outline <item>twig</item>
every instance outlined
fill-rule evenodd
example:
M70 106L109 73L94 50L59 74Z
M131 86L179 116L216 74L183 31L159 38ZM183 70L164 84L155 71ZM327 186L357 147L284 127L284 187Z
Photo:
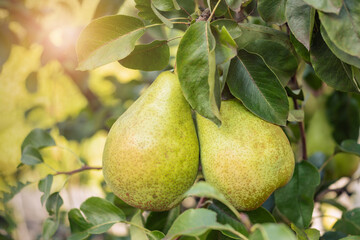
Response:
M358 178L350 179L349 182L342 187L333 189L330 189L328 188L324 190L318 194L317 195L315 201L320 201L326 194L330 192L334 192L339 196L344 192L348 192L347 189L348 187L352 182L360 180L360 177L356 177Z
M206 8L201 14L196 21L197 22L202 21L206 21L209 17L211 13L209 8Z
M306 142L306 138L304 126L304 122L302 121L298 123L300 131L301 136L302 154L303 159L306 160L308 159L307 153ZM294 108L296 109L300 109L297 101L296 97L292 96L292 99L294 104ZM294 84L297 89L299 88L296 78L296 76L294 75L291 80L293 84Z
M78 169L70 171L58 171L53 175L56 175L54 176L63 174L66 175L70 175L80 172L88 170L100 170L103 168L101 167L93 167L85 165L85 166L82 167Z

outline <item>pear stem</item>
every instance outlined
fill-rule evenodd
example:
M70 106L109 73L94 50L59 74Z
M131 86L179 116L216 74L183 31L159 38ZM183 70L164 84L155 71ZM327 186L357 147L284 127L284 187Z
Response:
M198 209L196 208L201 208L206 200L206 198L205 197L201 197L198 202L195 208Z
M100 170L103 168L101 167L93 167L85 165L86 166L81 167L81 168L70 171L58 171L53 175L56 175L54 176L63 174L66 175L72 175L76 173L88 170Z
M300 131L301 139L302 152L302 156L303 160L307 160L308 158L307 154L306 139L305 131L304 126L304 122L302 121L298 123ZM299 86L297 82L296 75L294 75L291 80L297 89L299 88ZM294 109L300 109L296 98L294 97L292 97L292 98L294 105Z

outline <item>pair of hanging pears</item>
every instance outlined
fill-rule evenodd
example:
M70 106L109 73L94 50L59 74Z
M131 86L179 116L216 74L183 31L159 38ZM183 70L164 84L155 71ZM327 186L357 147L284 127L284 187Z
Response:
M222 192L228 200L239 210L250 210L259 207L270 195L273 191L287 183L291 178L294 167L294 158L288 139L280 127L264 121L251 113L237 100L222 101L221 110L222 124L220 128L209 120L199 115L196 116L197 126L197 132L192 118L191 109L184 97L177 76L170 72L162 72L152 84L113 125L107 138L103 155L103 168L104 178L114 194L130 205L141 209L155 211L163 211L171 209L181 202L184 194L193 184L197 176L199 163L199 144L203 172L205 180Z

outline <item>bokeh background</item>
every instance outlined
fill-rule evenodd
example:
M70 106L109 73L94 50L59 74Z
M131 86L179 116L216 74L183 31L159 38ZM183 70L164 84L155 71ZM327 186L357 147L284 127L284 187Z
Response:
M75 47L78 36L82 28L95 18L116 13L137 16L134 0L0 0L0 199L1 221L6 222L7 230L11 230L15 239L37 239L41 233L43 221L47 218L46 208L40 204L40 194L35 183L54 171L70 171L78 168L84 163L96 167L101 166L101 156L108 130L112 124L156 77L159 72L143 72L127 69L116 63L109 64L89 72L76 71L77 61ZM344 96L323 85L320 80L317 81L312 69L304 65L298 78L304 85L305 103L305 122L308 135L308 143L309 155L318 154L314 159L331 155L336 142L332 138L332 127L329 123L326 113L326 104L331 97L343 98ZM67 210L79 206L87 198L91 196L112 197L104 183L101 171L93 170L70 176L59 175L54 178L52 192L59 191L64 200L63 210ZM45 164L34 167L26 166L19 167L21 154L20 147L27 134L34 128L48 129L58 146L42 149ZM314 222L322 230L329 228L342 215L338 209L323 204L316 207ZM350 208L360 206L359 185L355 181L350 187L356 193L351 195L345 193L340 197L341 203ZM126 239L127 229L121 224L116 224L111 230L111 235L94 237L94 239ZM289 127L287 133L292 142L296 154L300 154L299 149L299 136L296 123ZM67 218L64 214L62 224L54 239L65 239L69 234ZM10 202L6 202L6 194L20 182L27 185ZM163 29L153 29L157 37L161 34L166 38L181 35L181 29L158 33ZM178 41L171 41L171 63L168 68L172 66ZM353 173L358 167L359 159L354 159L349 171ZM140 41L149 42L153 39L151 30ZM346 179L336 183L334 189L346 183ZM189 198L184 204L190 206L196 202ZM343 168L334 161L332 165L337 169ZM259 19L254 18L249 21L261 24ZM359 100L357 96L354 100L359 107ZM0 232L5 233L4 229L0 227Z

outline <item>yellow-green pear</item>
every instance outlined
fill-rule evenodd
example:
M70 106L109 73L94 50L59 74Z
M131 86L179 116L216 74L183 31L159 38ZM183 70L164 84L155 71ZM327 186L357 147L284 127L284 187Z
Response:
M289 142L286 136L280 127L267 122L249 112L238 100L235 99L222 102L220 113L222 118L222 124L219 128L211 121L197 114L198 133L200 144L200 150L202 169L206 181L211 184L224 194L227 199L238 209L243 210L250 210L258 208L276 189L285 185L292 177L295 162L293 153Z
M172 208L182 200L182 195L194 182L198 171L199 159L199 147L195 128L191 113L191 109L183 96L177 76L170 72L162 72L153 83L129 108L113 125L106 140L103 156L103 168L104 178L114 194L130 205L141 209L155 211L164 211Z

